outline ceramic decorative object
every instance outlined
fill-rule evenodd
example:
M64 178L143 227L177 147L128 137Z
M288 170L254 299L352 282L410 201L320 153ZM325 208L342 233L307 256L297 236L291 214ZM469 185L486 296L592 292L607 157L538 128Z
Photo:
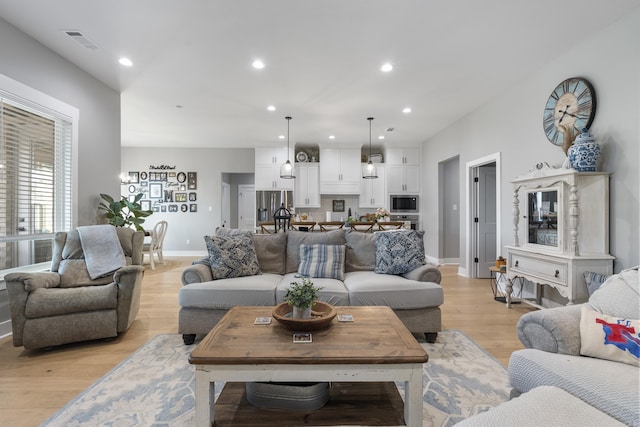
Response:
M568 158L571 167L577 171L582 172L595 172L597 168L597 164L600 156L600 148L594 137L589 133L587 128L583 128L582 133L576 137L574 144L568 149Z

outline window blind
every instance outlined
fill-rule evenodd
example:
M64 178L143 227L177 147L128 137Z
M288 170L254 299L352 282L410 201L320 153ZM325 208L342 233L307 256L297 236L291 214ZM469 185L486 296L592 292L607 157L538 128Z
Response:
M71 229L72 211L71 162L72 124L69 120L38 109L9 100L0 98L0 251L5 265L0 264L0 270L51 260L51 240L55 231Z

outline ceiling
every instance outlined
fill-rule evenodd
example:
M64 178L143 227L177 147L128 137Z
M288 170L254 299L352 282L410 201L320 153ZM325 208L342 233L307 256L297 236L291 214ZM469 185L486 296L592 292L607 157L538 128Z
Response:
M286 145L287 121L283 118L290 115L290 143L344 146L369 144L369 124L366 118L371 115L373 144L380 145L380 134L388 146L418 145L558 57L638 6L637 0L588 1L582 0L316 0L109 0L0 0L0 17L122 94L122 146L148 147L246 147ZM78 31L95 48L87 48L67 34L69 30ZM123 67L116 62L123 55L133 60L133 67ZM379 69L384 62L391 62L395 68L386 74ZM253 59L260 58L266 66L260 70L252 68ZM267 111L267 105L275 105L276 111Z

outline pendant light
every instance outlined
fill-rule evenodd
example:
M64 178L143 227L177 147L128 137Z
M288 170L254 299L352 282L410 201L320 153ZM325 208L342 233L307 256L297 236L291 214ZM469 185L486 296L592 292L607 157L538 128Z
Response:
M376 167L374 163L372 162L371 157L372 152L371 151L371 123L374 118L369 116L367 119L369 122L369 152L368 163L363 166L362 177L364 179L377 179L378 177Z
M295 179L294 170L293 164L290 162L289 157L290 150L289 141L289 122L292 118L288 116L284 118L287 120L287 161L281 166L280 171L280 178L285 179Z

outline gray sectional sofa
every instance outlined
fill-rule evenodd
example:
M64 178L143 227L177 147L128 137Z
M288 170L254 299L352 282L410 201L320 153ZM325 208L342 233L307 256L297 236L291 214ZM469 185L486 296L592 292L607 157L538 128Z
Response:
M343 280L331 278L312 278L314 284L321 287L320 300L338 306L377 306L382 305L391 307L411 332L425 334L427 341L434 342L441 327L441 314L439 306L444 302L443 290L440 285L441 274L437 266L426 263L410 271L400 274L376 274L376 233L364 233L355 231L335 230L324 232L302 232L293 230L283 234L251 234L260 270L260 274L214 280L209 255L202 258L183 271L182 278L183 287L179 290L179 332L187 344L194 342L196 335L207 334L228 310L235 306L274 306L281 302L290 283L299 280L300 254L301 245L344 245L345 252Z

